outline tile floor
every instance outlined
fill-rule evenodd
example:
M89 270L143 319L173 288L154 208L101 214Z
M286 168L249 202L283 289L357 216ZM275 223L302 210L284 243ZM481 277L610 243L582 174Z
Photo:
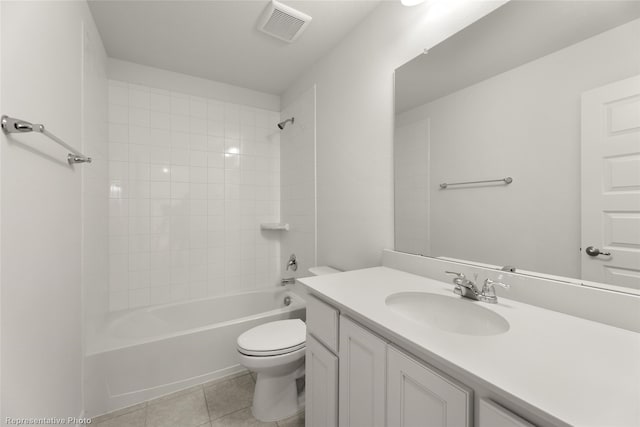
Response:
M251 374L247 373L223 380L219 380L197 386L115 412L94 418L92 425L99 427L255 427L304 427L304 411L283 421L267 423L261 422L253 417L250 409L255 383L255 379Z

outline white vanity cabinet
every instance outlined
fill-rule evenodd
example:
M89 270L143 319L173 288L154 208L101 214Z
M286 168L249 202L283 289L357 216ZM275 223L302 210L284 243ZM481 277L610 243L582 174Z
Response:
M448 378L426 364L412 358L363 326L347 317L339 315L337 310L320 300L310 297L311 302L307 307L306 397L306 427L327 427L337 425L341 427L418 427L472 427L472 391Z
M349 426L354 427L364 426L373 427L383 427L385 423L385 389L386 355L387 343L383 340L344 316L340 316L339 379L339 393L340 399L339 414L340 426L345 427Z
M305 421L306 426L319 426L334 427L338 425L338 358L319 342L311 336L307 334L306 343L306 383L305 392L306 396Z
M339 363L337 354L338 350L339 316L338 310L310 295L307 300L307 318L306 323L307 329L305 363L305 375L306 379L305 392L305 427L333 427L338 425L338 381Z
M394 347L389 345L387 353L387 425L395 427L443 426L450 427L472 427L471 413L472 393L470 389L455 382L427 366L410 357Z

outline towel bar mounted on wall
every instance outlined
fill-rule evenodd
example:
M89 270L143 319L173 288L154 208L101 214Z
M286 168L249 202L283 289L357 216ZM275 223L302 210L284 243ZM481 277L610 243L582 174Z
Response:
M22 120L3 115L1 118L1 124L2 128L5 133L20 133L37 132L41 133L65 148L70 152L67 157L68 164L83 163L91 163L92 161L91 157L85 156L77 150L66 143L45 129L44 125L40 124L35 124Z
M508 185L512 183L514 178L510 177L504 177L506 178L491 180L472 181L468 182L446 183L441 183L440 186L441 189L445 189L450 186L460 185L475 184L485 183L502 182Z

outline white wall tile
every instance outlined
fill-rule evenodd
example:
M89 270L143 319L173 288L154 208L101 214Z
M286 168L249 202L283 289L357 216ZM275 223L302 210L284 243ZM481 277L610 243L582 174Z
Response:
M130 123L129 128L129 140L130 144L134 144L149 145L150 143L150 131L148 126L143 126L137 125Z
M129 139L128 132L128 126L124 124L110 123L108 129L108 140L111 144L112 142L119 143L128 143Z
M109 293L109 311L116 311L125 309L129 308L128 291L117 291Z
M150 178L150 165L146 163L139 162L130 159L128 164L129 168L129 179L134 180L139 180L148 181ZM133 157L138 157L137 155Z
M168 130L160 128L151 128L149 131L149 144L158 147L171 147L171 132Z
M190 103L190 110L189 114L194 117L205 119L207 116L207 100L204 98L200 98L191 96L189 99Z
M159 93L153 90L149 93L149 110L166 113L171 113L171 99L170 95Z
M129 101L128 87L117 84L114 82L110 82L108 90L108 101L110 104L127 106Z
M149 93L148 88L138 87L135 88L131 87L129 89L129 106L131 107L147 109L149 108Z
M141 307L149 305L149 288L143 288L141 289L129 290L129 307L132 308Z
M171 130L171 116L168 112L156 111L151 110L149 113L149 122L150 128L154 129Z
M150 122L150 117L149 110L145 108L140 108L129 106L129 124L132 125L147 127L148 129Z
M154 147L150 147L148 157L148 162L154 164L152 163L159 164L167 164L167 165L171 163L171 150L168 148Z
M149 300L150 305L156 305L165 304L171 301L170 290L170 286L159 286L155 287L150 287Z
M279 162L271 164L269 159L278 154L279 135L267 145L268 139L274 132L268 111L131 84L111 82L109 90L109 236L110 267L109 302L110 311L231 293L267 285L278 263L279 251L274 249L274 242L264 242L259 230L259 220L269 214L271 221L278 221L280 192L271 188L279 186ZM269 130L261 129L268 124Z
M180 115L189 116L189 98L185 95L178 94L176 93L172 93L171 100L171 113L176 115Z
M169 182L157 182L151 181L149 184L149 197L153 199L166 199L171 198L171 188Z

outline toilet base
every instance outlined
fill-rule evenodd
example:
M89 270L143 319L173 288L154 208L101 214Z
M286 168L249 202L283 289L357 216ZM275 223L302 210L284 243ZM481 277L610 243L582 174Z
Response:
M287 418L296 414L300 409L296 384L296 379L304 375L304 360L300 361L301 366L293 372L287 375L269 375L269 373L258 372L253 400L252 411L255 418L261 421L270 422L281 420Z

